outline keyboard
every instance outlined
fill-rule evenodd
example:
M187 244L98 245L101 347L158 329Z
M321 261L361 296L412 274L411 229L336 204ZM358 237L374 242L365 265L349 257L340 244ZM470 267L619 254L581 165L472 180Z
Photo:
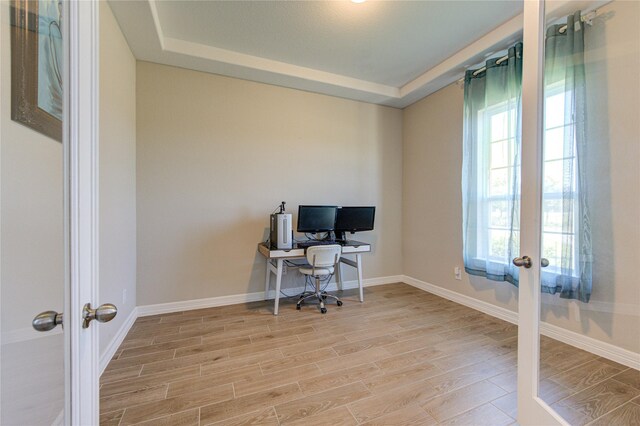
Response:
M339 244L338 242L329 240L305 240L307 241L302 241L297 243L297 247L300 248L306 248L311 246L324 245L332 245Z

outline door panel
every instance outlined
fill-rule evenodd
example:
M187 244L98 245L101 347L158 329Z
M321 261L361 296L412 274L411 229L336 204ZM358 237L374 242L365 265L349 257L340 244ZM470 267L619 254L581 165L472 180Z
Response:
M64 336L61 326L47 333L36 332L30 324L36 314L46 310L64 311L64 207L63 146L61 141L34 129L40 121L39 116L33 118L34 126L12 120L12 94L20 91L11 74L11 64L34 65L28 59L49 51L48 83L54 98L40 99L39 108L54 113L62 113L62 98L57 98L64 58L58 32L48 33L44 28L55 28L61 21L57 2L38 2L39 11L46 11L38 22L38 31L32 31L32 27L25 28L23 16L37 16L32 4L17 1L15 9L12 3L3 0L0 4L0 43L1 67L0 71L1 213L1 286L0 311L2 328L1 351L1 424L51 424L62 419L65 392L64 361ZM38 42L25 45L21 62L12 43L26 30L27 38L37 37ZM62 123L58 120L57 132L62 134Z
M628 368L633 362L624 356L624 350L640 353L640 289L637 285L636 265L640 258L640 147L640 100L640 29L640 4L636 2L574 2L567 6L555 1L547 1L545 21L548 36L560 40L548 42L545 67L543 145L541 227L541 258L547 258L550 264L542 270L543 288L540 306L540 371L538 395L556 413L572 425L586 424L597 419L606 424L614 424L617 415L629 415L638 410L628 402L640 395L640 390L624 380L624 374L639 376L640 372ZM622 349L603 352L591 347L576 348L585 341L582 336ZM572 25L573 33L562 28L568 16L580 10L582 18ZM568 38L573 38L574 46L560 46ZM554 49L566 49L570 56L565 61L563 52ZM580 40L584 40L584 49L577 48Z

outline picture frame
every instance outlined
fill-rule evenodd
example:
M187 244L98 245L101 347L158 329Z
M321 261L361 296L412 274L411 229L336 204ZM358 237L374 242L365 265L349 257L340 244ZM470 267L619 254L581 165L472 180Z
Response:
M11 37L11 119L62 143L62 119L63 97L62 81L64 60L63 55L62 30L62 0L12 0L10 17Z

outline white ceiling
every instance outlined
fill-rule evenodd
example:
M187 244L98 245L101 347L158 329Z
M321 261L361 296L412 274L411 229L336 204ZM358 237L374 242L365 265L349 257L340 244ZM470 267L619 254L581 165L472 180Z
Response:
M113 1L109 3L137 59L144 60L375 103L403 107L459 78L466 67L476 63L518 37L521 27L522 1L373 1L357 4L347 0L337 1Z

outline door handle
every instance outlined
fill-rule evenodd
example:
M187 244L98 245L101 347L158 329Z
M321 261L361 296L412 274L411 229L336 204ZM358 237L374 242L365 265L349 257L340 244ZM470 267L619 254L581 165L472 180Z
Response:
M532 259L528 256L524 256L520 257L517 257L513 259L513 264L516 266L520 267L531 268L532 264ZM548 267L550 263L549 260L545 258L541 258L541 267L546 268L544 267Z
M33 319L32 324L33 328L38 331L43 332L49 331L53 329L58 325L63 325L63 314L52 311L44 311L39 314Z
M516 266L520 267L531 268L532 264L532 261L530 257L525 255L526 256L518 257L514 258L512 262Z
M88 328L92 320L95 320L101 323L108 322L112 320L117 314L117 307L112 304L101 304L98 308L94 309L91 308L91 303L86 303L83 309L83 328Z

